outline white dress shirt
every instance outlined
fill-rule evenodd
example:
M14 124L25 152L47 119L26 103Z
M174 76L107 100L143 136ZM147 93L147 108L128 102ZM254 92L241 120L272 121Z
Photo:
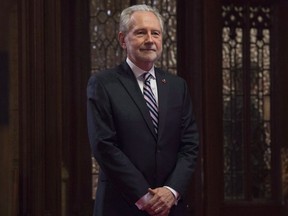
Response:
M145 71L141 69L137 66L129 59L127 57L126 61L132 70L137 80L139 86L143 94L144 78L143 74L147 73L147 72L151 74L152 76L152 78L150 80L150 84L151 88L156 100L156 101L158 105L158 94L156 78L154 68L153 66L150 70L151 71Z

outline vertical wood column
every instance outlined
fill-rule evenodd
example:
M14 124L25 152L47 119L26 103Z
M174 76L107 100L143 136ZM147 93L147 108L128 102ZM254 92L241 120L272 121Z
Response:
M203 7L202 0L188 0L186 1L177 1L177 74L185 79L188 84L193 102L193 111L195 115L200 136L200 149L198 157L197 166L189 189L187 193L189 209L189 214L197 216L203 215L204 208L203 195L204 183L202 178L204 170L203 163L203 148L204 150L203 141L203 122L202 118L203 112L203 96L204 90L203 85L202 62L203 25Z
M20 43L20 90L19 94L20 102L20 137L19 141L20 151L20 215L60 215L61 205L61 192L60 188L61 180L61 172L62 120L62 100L61 87L62 83L61 68L60 26L56 20L60 20L59 7L56 3L57 1L51 1L37 0L25 0L19 1Z
M20 35L22 35L20 44L21 48L20 67L20 73L19 77L20 82L19 95L20 101L19 106L21 107L20 114L20 132L19 136L20 156L21 165L20 166L20 213L24 215L43 214L43 206L45 202L40 196L44 193L42 184L44 180L43 174L44 166L42 161L44 157L43 152L44 141L40 139L42 138L44 133L43 123L43 114L38 112L43 108L44 103L42 102L34 103L38 100L44 98L43 91L42 91L36 87L39 82L41 86L44 86L43 80L39 77L37 77L37 66L39 71L43 71L44 69L41 62L43 59L43 48L36 48L43 45L43 30L41 25L36 25L35 21L36 11L35 6L43 13L41 5L42 1L40 0L38 5L31 1L21 1L19 19L21 28ZM43 17L39 17L38 22L43 22ZM35 43L39 43L36 47ZM33 137L35 133L37 136Z
M63 82L62 89L63 99L62 103L66 106L63 112L63 137L64 135L62 151L63 160L63 166L68 172L69 177L66 185L67 187L67 211L68 215L92 215L93 202L92 197L92 179L91 156L90 147L88 139L86 118L86 89L88 78L90 75L90 58L89 11L89 1L77 0L62 0L62 28L63 32L62 41L63 56L62 54Z
M178 49L178 53L177 64L178 74L183 77L187 81L190 88L201 139L200 148L201 148L194 180L191 188L189 192L191 209L191 215L195 215L199 216L206 215L220 216L221 200L223 196L222 179L222 126L221 128L222 120L221 116L222 110L222 104L221 95L222 91L221 58L221 0L212 1L206 0L188 0L186 1L178 1L177 7L178 25L177 33Z
M224 191L223 176L223 141L222 108L222 72L221 68L222 60L222 41L221 34L222 36L221 15L221 0L217 0L212 3L208 0L203 2L203 48L203 68L204 88L205 90L203 104L204 109L203 122L204 120L203 126L205 130L203 141L205 143L204 152L204 156L205 160L204 165L205 169L204 174L205 195L204 200L205 204L205 215L222 216L222 204L224 196L223 191Z
M288 6L288 2L284 0L280 0L275 4L275 9L274 13L275 18L274 23L275 27L273 33L276 35L273 41L275 44L274 56L275 62L275 74L273 74L274 81L272 84L274 88L275 99L273 102L272 106L277 108L272 109L275 115L274 124L275 130L274 134L275 142L279 143L279 150L281 154L281 163L280 167L281 179L281 185L276 185L278 194L280 194L280 200L283 204L282 215L288 215L288 148L288 132L288 88L287 84L288 76L288 64L287 60L288 52L288 32L286 20L288 19L288 13L287 15Z

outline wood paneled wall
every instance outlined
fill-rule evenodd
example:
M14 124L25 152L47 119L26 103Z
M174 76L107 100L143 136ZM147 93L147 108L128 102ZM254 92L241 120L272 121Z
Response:
M21 0L19 4L20 50L20 104L21 108L20 117L20 126L21 130L19 143L20 149L20 203L19 210L21 215L58 215L83 215L88 215L91 210L91 160L86 128L86 84L89 73L89 42L88 37L89 31L87 17L89 13L87 5L80 1L34 0Z

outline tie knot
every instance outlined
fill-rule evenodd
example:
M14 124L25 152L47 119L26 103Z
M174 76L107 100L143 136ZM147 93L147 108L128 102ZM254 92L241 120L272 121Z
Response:
M147 81L151 81L149 80L153 77L152 76L149 72L145 73L144 74L144 78L145 82Z

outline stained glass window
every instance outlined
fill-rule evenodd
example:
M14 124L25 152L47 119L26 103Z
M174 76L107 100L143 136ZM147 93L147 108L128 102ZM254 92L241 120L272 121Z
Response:
M91 68L91 73L93 73L106 68L110 68L114 67L125 59L125 54L118 42L118 22L121 11L130 5L144 3L157 8L163 17L165 24L165 31L163 35L163 51L161 59L157 63L158 66L172 73L176 73L177 62L176 59L177 54L176 33L177 26L176 13L176 0L136 0L132 1L128 0L90 0L90 36ZM99 168L96 162L92 158L92 197L95 198L95 192L97 185L97 181Z
M224 165L224 194L226 200L263 200L271 199L272 193L271 189L272 185L271 172L271 123L270 110L271 92L270 88L271 84L271 63L270 48L271 28L270 24L271 20L271 9L267 6L256 6L225 4L222 8L223 29L222 30L222 63L223 97Z

